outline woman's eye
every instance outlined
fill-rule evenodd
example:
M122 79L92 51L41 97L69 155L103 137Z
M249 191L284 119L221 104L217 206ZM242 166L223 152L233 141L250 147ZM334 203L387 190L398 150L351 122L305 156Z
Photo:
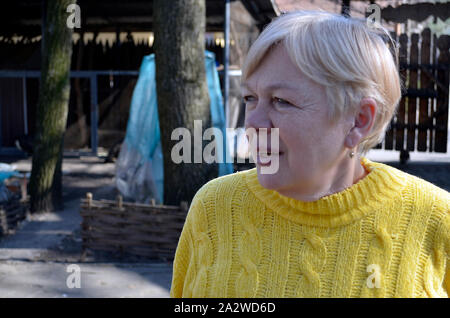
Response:
M274 100L277 104L284 105L290 105L292 104L287 101L283 99L279 98L276 98L275 96Z
M246 103L254 101L256 99L252 96L244 96L243 99L244 103Z

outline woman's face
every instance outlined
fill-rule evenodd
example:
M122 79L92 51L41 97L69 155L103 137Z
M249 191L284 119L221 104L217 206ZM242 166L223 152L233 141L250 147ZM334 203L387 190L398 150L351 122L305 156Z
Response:
M263 187L275 190L288 196L292 191L296 193L314 193L314 189L320 189L324 178L336 177L338 163L345 157L344 139L351 126L342 121L336 124L329 122L327 115L328 107L324 88L307 79L293 63L283 45L276 45L264 58L258 67L242 86L242 95L246 103L245 129L268 130L268 146L270 150L270 129L279 128L279 167L275 173L261 173L261 168L268 164L263 155L254 158L257 168L259 181Z

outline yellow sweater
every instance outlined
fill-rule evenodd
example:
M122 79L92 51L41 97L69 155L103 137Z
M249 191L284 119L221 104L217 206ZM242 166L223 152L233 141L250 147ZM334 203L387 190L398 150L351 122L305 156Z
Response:
M263 188L258 182L256 169L244 171L212 180L201 188L193 199L178 245L174 261L171 297L449 297L450 290L450 193L426 181L384 164L373 162L363 157L361 162L369 172L367 176L349 188L313 202L304 202L283 196L274 191Z

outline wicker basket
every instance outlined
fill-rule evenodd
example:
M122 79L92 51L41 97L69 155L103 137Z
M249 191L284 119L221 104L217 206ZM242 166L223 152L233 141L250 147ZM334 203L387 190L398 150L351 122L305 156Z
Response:
M94 201L91 193L87 193L86 198L82 200L80 213L82 217L81 233L83 244L83 256L88 250L112 252L124 257L129 255L153 259L173 260L179 237L181 233L187 213L188 207L186 202L182 202L180 206L170 206L150 204L142 204L127 202L123 202L122 197L118 196L116 201L104 200Z
M28 206L28 200L22 200L20 194L14 194L12 198L6 202L0 203L0 237L6 236L14 233L20 223L26 219L29 211Z

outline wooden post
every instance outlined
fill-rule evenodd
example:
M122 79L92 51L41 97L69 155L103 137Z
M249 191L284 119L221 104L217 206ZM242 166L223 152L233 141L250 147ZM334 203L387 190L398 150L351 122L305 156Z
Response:
M181 201L180 205L180 209L183 211L187 212L188 210L188 203L185 201Z
M28 181L26 176L24 174L22 179L21 177L21 201L26 201L27 199L28 194L27 193L27 185Z
M407 137L407 143L406 150L410 151L414 151L415 147L415 141L416 109L416 105L417 97L412 96L408 96L408 114ZM418 61L418 48L419 34L415 33L411 37L410 58L410 62L411 67L409 71L409 88L415 90L418 88L417 82L418 78L418 67L417 69Z
M425 69L423 65L430 65L430 54L431 32L429 28L425 28L421 35L422 39L421 50L421 64L422 66L420 74L420 89L428 89L432 88L430 75L431 73L431 69ZM432 108L432 103L430 103L430 98L426 97L422 97L419 101L419 125L423 126L418 128L418 132L417 151L427 151L427 132L432 124L428 115L429 107L430 104Z
M448 117L449 89L448 91L449 83L449 70L444 68L450 64L450 56L449 52L450 42L450 35L441 35L438 40L438 47L440 52L438 60L438 65L437 80L441 85L437 86L438 96L436 110L438 114L436 117L436 121L435 146L434 151L444 153L447 151L448 125Z
M120 210L124 209L123 208L123 199L121 195L119 194L117 197L117 205Z
M405 102L406 98L402 97L398 107L398 111L396 117L395 142L395 150L400 150L398 151L404 150L404 134L405 128L404 130L405 118ZM408 38L406 34L402 34L400 37L399 64L404 66L400 71L401 78L407 88L407 82L406 84L407 76L407 70L405 66L407 64L407 54Z
M88 209L90 209L92 205L92 201L93 197L92 193L88 192L87 194L86 192L86 197L87 201Z
M438 64L437 49L437 43L438 39L436 34L433 34L433 39L432 58L432 62L433 66ZM435 129L433 121L431 124L429 140L429 147L430 151L434 151L434 143ZM433 98L431 106L430 118L433 118L435 113L434 108L434 104L436 100L437 102L437 98ZM432 74L434 78L437 78L437 68L432 69ZM435 85L433 85L434 89Z
M344 17L350 17L350 1L352 0L342 0L342 4L341 13Z
M384 137L384 149L389 150L395 149L394 148L394 127L395 129L394 122L394 118L392 118L391 123L389 127L386 132L385 139ZM397 34L394 32L390 32L391 36L394 41L397 41ZM381 149L383 148L383 147L378 148Z

